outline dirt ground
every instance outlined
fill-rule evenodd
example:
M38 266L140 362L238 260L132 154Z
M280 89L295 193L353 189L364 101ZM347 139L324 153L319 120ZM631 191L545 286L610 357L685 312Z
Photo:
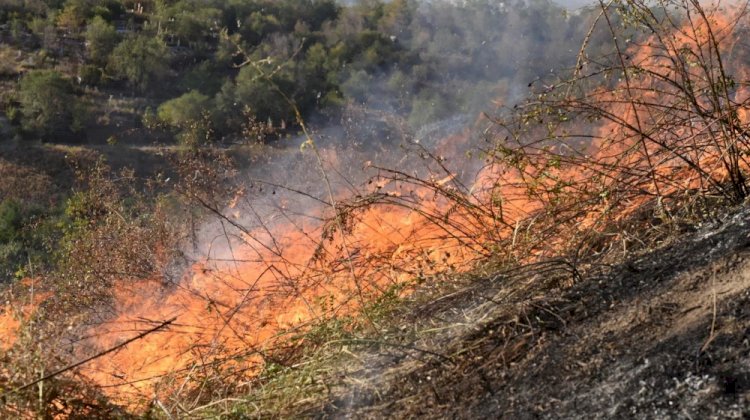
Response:
M675 418L696 419L719 418L750 418L750 209L746 206L656 251L638 256L618 266L592 267L580 276L562 262L549 261L523 270L498 274L412 309L399 329L382 339L386 344L357 356L363 362L339 374L338 385L331 389L328 406L308 412L312 417L395 418Z

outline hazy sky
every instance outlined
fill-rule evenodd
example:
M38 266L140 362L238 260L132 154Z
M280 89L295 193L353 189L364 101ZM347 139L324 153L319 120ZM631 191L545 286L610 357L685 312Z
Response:
M589 5L596 4L596 0L551 0L552 2L560 5L569 9L576 9L585 6Z

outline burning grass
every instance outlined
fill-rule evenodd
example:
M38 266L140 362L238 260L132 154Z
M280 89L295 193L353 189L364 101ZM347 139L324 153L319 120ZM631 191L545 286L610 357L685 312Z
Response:
M136 224L119 223L121 206L106 206L93 209L129 244L111 244L116 254L89 252L79 257L88 267L113 254L128 277L106 272L110 306L98 321L81 330L69 358L96 357L69 372L131 411L186 415L229 411L243 394L243 410L257 416L297 413L324 399L333 360L363 363L352 349L364 346L409 357L452 363L451 356L438 353L441 341L477 328L481 319L529 312L555 323L555 315L537 295L570 286L595 265L617 261L636 250L650 249L711 214L717 203L740 203L747 195L747 87L743 64L746 5L709 9L696 2L663 2L657 7L630 0L605 4L592 32L603 31L613 39L612 53L592 58L584 44L571 79L553 81L509 114L480 120L492 123L483 135L491 145L483 150L484 161L468 170L457 165L461 143L469 144L476 134L466 131L430 148L404 132L404 157L365 165L367 179L357 175L343 149L321 148L308 133L305 156L296 162L300 180L320 173L317 183L300 187L276 180L247 179L228 169L227 162L208 158L183 165L175 192L202 211L204 227L181 240L187 259L181 275L169 278L165 253L153 248L162 242L139 242L155 232ZM426 299L419 312L444 313L468 296L482 295L487 302L443 332L415 327L413 334L435 336L426 347L414 347L388 329L400 324L395 307L404 300ZM534 336L534 326L517 319L500 327L515 329L512 355L520 356ZM452 282L479 267L496 280L450 292ZM93 229L93 245L105 241L108 230ZM534 274L528 283L518 283L514 271ZM485 295L497 283L504 294ZM485 346L477 337L470 345ZM504 304L515 308L504 315ZM92 272L74 271L84 278ZM675 6L679 12L662 13Z

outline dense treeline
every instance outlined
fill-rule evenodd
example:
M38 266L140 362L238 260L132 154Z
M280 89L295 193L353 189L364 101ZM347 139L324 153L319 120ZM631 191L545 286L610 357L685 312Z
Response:
M545 1L498 2L489 0L474 0L465 3L364 0L347 5L331 0L144 0L1 0L0 21L6 43L38 52L35 62L17 71L6 66L3 72L6 78L22 75L17 94L4 94L2 101L10 121L20 125L26 133L53 139L64 139L64 130L84 138L85 113L73 107L62 113L31 106L22 98L32 96L45 84L55 83L51 93L64 99L76 88L80 97L90 88L148 98L153 107L141 113L148 128L166 128L186 143L241 136L254 121L272 126L276 133L295 127L295 107L306 117L313 112L333 116L351 101L405 115L413 128L455 114L486 107L489 99L508 95L508 89L524 86L540 74L565 65L580 41L586 14L564 15L563 10ZM46 69L57 73L34 74Z

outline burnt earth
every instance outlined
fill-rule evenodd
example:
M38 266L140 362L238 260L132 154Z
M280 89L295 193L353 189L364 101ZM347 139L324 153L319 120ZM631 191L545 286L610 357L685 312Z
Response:
M341 375L341 383L332 392L328 405L307 414L317 417L354 417L565 418L750 418L750 209L744 208L670 245L613 267L591 268L568 287L560 287L553 293L542 287L566 268L553 262L516 273L507 273L482 280L464 290L418 308L409 324L447 331L434 335L404 334L398 347L372 349L361 356L366 363Z

